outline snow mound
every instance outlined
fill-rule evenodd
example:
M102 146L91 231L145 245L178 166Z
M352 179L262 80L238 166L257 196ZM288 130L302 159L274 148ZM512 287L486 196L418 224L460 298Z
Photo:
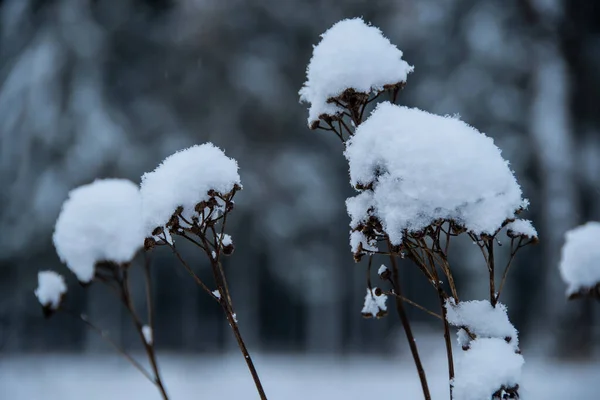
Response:
M386 301L387 297L384 293L379 293L378 289L375 287L371 290L367 287L367 293L365 297L364 304L362 311L362 315L366 317L375 317L379 318L385 315L387 311Z
M351 184L356 187L370 188L347 200L347 208L353 229L373 215L379 220L395 246L401 244L404 232L418 232L438 219L453 220L475 234L493 234L505 220L514 218L515 212L527 203L522 198L521 189L499 149L490 138L456 118L439 116L413 108L401 107L385 102L378 105L369 118L357 128L354 136L349 139L344 153L349 163Z
M497 303L494 308L488 300L463 301L456 304L453 298L446 300L447 320L452 325L461 328L466 328L479 338L497 338L501 339L510 338L509 342L515 351L518 347L518 333L516 329L509 320L506 307L503 303Z
M506 226L508 235L511 237L526 237L532 239L539 237L537 231L531 221L527 220L517 219L515 221L511 222Z
M164 227L179 207L183 207L182 216L188 218L195 214L195 207L198 203L209 200L208 191L213 190L222 194L230 193L236 185L240 185L240 180L237 163L234 159L227 157L223 151L211 143L205 143L182 150L166 158L153 172L145 173L142 177L141 188L142 206L145 235L150 237L153 230L158 227Z
M600 222L587 222L587 223L569 231L565 235L566 240L562 249L559 267L562 278L568 286L567 295L573 294L582 290L587 290L591 289L600 283Z
M68 198L64 203L55 226L53 239L56 250L60 258L82 283L88 282L93 279L95 272L95 263L107 261L121 264L132 260L139 248L143 245L144 237L142 227L140 194L137 185L127 180L119 179L104 179L82 186L71 191Z
M522 367L524 363L523 357L515 352L511 346L502 339L494 338L480 338L472 342L470 350L461 352L457 360L455 370L455 377L453 381L453 392L455 400L484 400L491 399L493 394L503 388L507 389L514 388L520 380Z
M57 310L63 296L68 290L63 277L59 274L53 271L40 271L38 274L38 286L34 293L43 307L48 307L53 310Z
M307 68L307 79L299 93L301 101L310 103L308 123L310 127L322 115L335 115L343 111L333 103L327 103L328 99L337 97L348 89L353 89L357 92L366 94L384 89L385 85L394 85L406 81L408 74L413 71L413 67L406 63L402 58L403 53L386 38L378 28L368 25L360 18L342 20L335 24L322 35L320 43L314 47L312 57Z

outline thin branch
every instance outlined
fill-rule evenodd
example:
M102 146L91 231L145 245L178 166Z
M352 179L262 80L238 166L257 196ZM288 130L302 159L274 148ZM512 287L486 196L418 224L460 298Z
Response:
M384 291L383 293L387 295L390 295L396 297L409 304L427 313L432 316L441 320L444 318L440 315L415 302L411 300L392 291Z
M204 283L195 273L183 258L176 248L174 244L169 244L169 245L176 256L181 263L189 274L200 287L212 297L216 300L218 300L209 288Z
M431 400L431 395L429 390L425 371L423 367L408 317L404 308L403 302L400 298L396 297L396 308L402 323L413 359L418 373L422 388L423 393L425 400ZM390 261L392 265L392 275L394 292L401 296L402 294L399 279L399 272L397 263L394 256L390 255ZM387 243L390 253L392 252L392 245L388 238Z
M517 253L520 248L524 246L521 245L523 238L519 236L519 240L516 247L513 250L514 238L511 238L511 253L509 259L505 268L503 274L496 297L496 301L498 301L502 292L505 282L507 278L508 272Z
M153 384L155 384L154 379L150 373L123 348L110 338L110 336L108 332L100 328L90 321L88 317L84 314L79 314L69 310L62 308L61 310L65 311L69 315L83 322L87 326L91 329L99 334L101 338L109 344L122 356L126 359L137 369Z
M154 341L148 341L144 333L143 328L144 325L135 310L133 301L130 293L128 272L126 268L123 268L123 278L120 282L122 290L122 298L126 308L128 310L145 350L152 369L154 374L154 378L153 381L155 385L159 390L164 400L168 400L169 398L162 380L154 348Z
M435 262L431 254L428 252L428 259L433 272L436 284L435 285L438 292L438 299L439 299L442 312L442 318L444 329L444 339L446 348L448 365L449 381L450 399L453 399L453 388L452 384L454 377L454 366L449 324L447 318L447 311L445 305L447 296L444 292L443 288L438 276Z
M150 265L151 261L150 256L148 252L144 252L144 269L146 292L146 302L148 325L154 332L154 314L152 296L152 283Z

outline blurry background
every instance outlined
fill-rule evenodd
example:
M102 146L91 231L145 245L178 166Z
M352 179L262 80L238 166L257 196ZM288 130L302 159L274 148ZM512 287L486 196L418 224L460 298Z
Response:
M0 352L6 354L54 351L87 352L107 350L101 340L66 315L44 321L33 293L39 269L55 269L70 278L69 307L86 312L131 348L136 348L136 338L125 316L100 287L80 288L55 254L51 239L53 225L69 190L100 177L125 177L135 181L173 151L210 140L238 160L244 187L229 225L237 247L227 265L241 326L251 349L260 352L294 352L326 354L403 351L404 338L395 314L379 322L359 317L365 290L364 265L354 265L347 241L348 221L343 200L351 194L342 147L335 135L306 128L307 106L297 102L312 48L324 31L341 18L360 16L380 27L415 69L398 102L441 114L455 114L495 139L532 204L526 215L538 228L541 244L522 251L512 271L503 300L521 336L523 350L571 359L591 359L600 346L600 306L589 301L567 302L557 269L564 231L588 220L600 220L600 6L589 0L460 0L304 1L129 0L0 0ZM197 288L167 249L157 249L153 254L158 327L155 334L159 349L190 354L233 349L235 345L218 307ZM456 243L454 255L464 299L486 297L486 271L470 242ZM426 282L407 265L402 271L406 295L435 309L437 300ZM419 332L424 334L442 328L418 310L409 310ZM202 260L187 254L202 270Z

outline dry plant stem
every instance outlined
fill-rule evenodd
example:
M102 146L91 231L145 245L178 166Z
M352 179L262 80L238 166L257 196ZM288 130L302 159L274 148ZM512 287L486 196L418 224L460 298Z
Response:
M504 270L503 274L498 290L496 297L496 301L498 301L502 292L505 282L507 278L508 272L516 255L520 248L527 244L522 244L523 237L519 237L519 239L516 248L513 248L514 238L511 239L511 252L510 257Z
M151 374L124 349L111 339L107 331L100 328L93 323L88 319L86 315L77 313L67 310L63 308L62 310L73 317L83 322L87 326L91 329L98 333L100 337L113 347L116 351L128 361L138 370L153 384L155 384L154 379Z
M188 273L201 288L210 295L214 298L214 296L211 290L204 283L195 273L183 258L176 248L174 244L169 244L173 252L184 267Z
M396 308L402 323L415 364L421 384L423 393L425 400L431 400L431 395L428 386L426 375L419 354L418 350L410 324L408 317L404 308L403 302L399 297L395 297ZM390 255L390 260L392 267L392 275L394 292L401 296L402 295L399 278L399 272L397 263L394 255ZM391 254L392 250L392 246L388 238L387 240L388 248Z
M152 282L151 278L150 265L151 261L149 253L146 251L144 251L144 273L145 279L146 293L147 315L148 325L154 333L154 312L152 298Z
M442 316L413 301L409 299L394 292L388 292L384 291L383 293L387 295L390 295L400 299L408 304L409 304L427 313L432 316L441 320L442 320ZM392 281L389 282L393 285Z
M485 241L487 242L485 245L487 249L488 255L489 284L490 290L490 302L493 308L495 307L497 302L497 297L495 289L495 272L494 249L494 239L493 237Z
M430 268L434 277L436 283L434 285L437 291L442 313L442 318L444 329L444 338L447 355L449 381L450 399L453 399L453 391L452 382L454 378L454 366L449 324L447 318L447 311L445 304L447 297L440 282L434 258L428 251L427 254ZM426 246L424 239L421 243Z
M241 352L245 360L253 379L261 400L268 400L252 359L246 346L238 326L232 304L229 299L229 290L224 276L223 269L217 258L213 258L211 253L207 250L206 253L210 260L214 276L220 296L219 302L221 305L230 326L233 332ZM209 250L209 243L204 235L201 239L205 247ZM217 242L217 237L214 241Z
M122 277L119 281L122 291L122 300L132 319L145 350L152 369L154 374L153 382L160 392L164 400L169 400L168 396L160 374L153 341L149 344L143 332L143 324L135 310L133 302L130 294L127 267L124 267Z

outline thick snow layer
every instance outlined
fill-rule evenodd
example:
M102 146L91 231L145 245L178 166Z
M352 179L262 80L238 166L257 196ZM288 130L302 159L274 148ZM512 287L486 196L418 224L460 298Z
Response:
M498 338L503 340L506 338L511 338L510 343L515 350L518 346L518 334L516 329L509 320L507 313L506 305L499 303L493 308L488 300L461 301L456 305L453 299L446 300L447 319L450 324L459 328L466 327L472 333L481 338ZM459 342L461 341L459 334Z
M351 184L373 185L373 191L366 190L347 200L347 208L354 228L359 222L366 221L370 212L381 221L393 244L400 244L405 230L412 232L419 231L438 219L451 219L462 225L475 234L494 233L506 219L513 218L516 210L526 204L521 196L521 189L508 165L492 140L457 118L437 116L417 109L397 106L387 102L380 104L366 121L358 127L354 135L348 142L345 155L349 163Z
M402 58L403 53L386 38L378 28L369 25L359 18L341 20L321 35L322 39L313 49L313 55L307 68L307 80L299 93L301 101L310 103L309 116L308 121L309 125L318 120L320 115L334 115L342 111L336 105L326 102L330 98L337 97L347 89L351 88L360 93L367 93L380 90L386 85L391 85L406 81L408 74L413 71L413 67L409 66Z
M411 356L391 354L387 357L350 354L335 356L328 355L264 354L253 352L253 358L270 399L301 400L329 400L333 399L356 400L393 398L390 393L403 393L398 399L413 400L423 399L420 385ZM54 353L20 355L11 353L4 354L0 363L0 385L3 399L54 400L161 400L159 392L129 363L108 348L104 354L66 354ZM184 353L158 353L161 371L171 399L195 399L200 392L205 399L249 399L257 398L253 381L239 353L198 355L188 351ZM536 357L528 353L519 392L523 400L598 400L598 377L600 373L600 364L596 362L570 363ZM424 338L422 332L416 332L433 399L448 399L446 354L440 337ZM392 337L398 343L405 344L405 339L400 331Z
M386 301L388 295L382 294L378 296L375 294L377 289L375 286L372 290L367 288L367 293L364 300L364 305L362 311L362 315L370 315L373 317L377 317L380 311L387 311Z
M150 235L155 228L165 226L179 206L183 207L182 216L189 218L195 213L194 209L197 204L210 198L207 193L212 189L221 194L229 193L236 184L240 184L237 161L226 156L222 150L210 143L200 144L178 152L166 158L153 172L147 173L142 176L141 189L143 216L146 237Z
M530 238L537 238L538 236L537 231L530 220L517 219L506 226L507 232L512 235L517 236L524 236Z
M35 294L41 305L55 310L59 307L62 296L68 291L63 277L59 274L53 271L40 271L38 274L38 286L35 292Z
M516 354L513 348L502 339L492 338L481 338L472 341L470 349L462 352L457 358L453 388L454 400L484 400L491 399L492 394L503 387L510 388L521 383L521 372L524 360L520 354Z
M94 278L96 262L107 261L122 263L131 261L138 249L142 247L144 237L142 227L140 194L137 185L127 180L119 179L103 179L80 187L71 191L68 198L63 205L55 227L53 239L56 250L60 258L76 275L81 282L89 282Z
M561 258L559 266L560 272L563 279L568 286L567 295L583 290L593 288L596 284L600 283L600 222L588 222L587 223L567 232L565 236L566 241L562 249Z

